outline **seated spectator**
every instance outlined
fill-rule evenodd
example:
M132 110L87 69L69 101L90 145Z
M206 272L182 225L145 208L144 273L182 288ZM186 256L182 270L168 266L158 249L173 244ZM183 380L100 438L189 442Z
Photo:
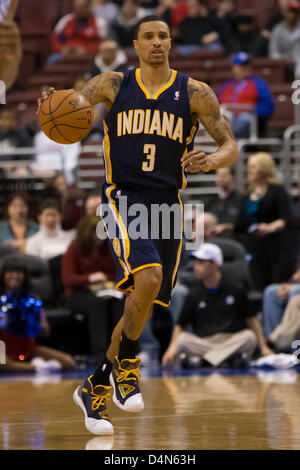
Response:
M98 18L102 18L106 21L108 26L115 20L117 15L119 11L119 6L115 3L113 1L107 0L92 0L92 12L94 16L98 19Z
M65 174L68 184L73 184L75 181L75 171L78 165L78 159L81 149L81 143L77 142L73 144L63 145L55 142L47 137L41 130L34 136L35 160L30 166L35 175L46 177L54 177L57 171L62 172Z
M275 104L270 89L263 79L253 74L250 56L242 51L234 55L232 62L232 70L233 78L223 83L217 93L220 104L225 106L231 113L231 127L236 138L246 138L250 136L251 124L253 120L253 115L257 116L259 134L262 135L266 132L266 125L269 118L273 113L275 108Z
M231 280L241 284L242 287L248 292L252 290L253 292L253 286L247 262L245 248L236 240L223 237L214 237L212 233L212 236L204 239L204 243L211 243L219 246L223 254L223 264L221 270L225 277L230 273ZM179 269L178 276L178 282L191 289L197 281L194 272L194 260L189 257L189 260ZM196 239L195 247L199 248L203 242ZM174 290L176 290L177 284Z
M249 257L249 265L255 289L263 290L268 284L285 282L291 275L295 267L295 261L286 228L290 215L290 200L285 188L277 181L276 169L274 161L270 155L264 152L259 152L248 158L248 187L247 194L243 197L235 229L237 237L245 247Z
M55 369L73 369L76 365L74 359L67 354L38 344L38 337L50 337L50 330L46 315L42 307L42 303L32 291L31 288L28 272L26 268L17 257L10 258L5 261L0 274L0 340L4 341L6 348L6 364L0 366L0 370L21 371L33 371L46 368L55 367ZM47 361L46 363L40 359Z
M188 0L188 15L179 25L179 34L180 40L183 45L178 46L178 51L183 55L188 55L196 50L222 50L222 31L219 23L215 18L211 17L209 9L204 0Z
M234 52L243 51L249 54L253 57L264 57L268 56L268 39L260 33L259 29L255 25L253 18L249 15L243 15L237 15L234 20L235 24L235 33L231 43L233 47L231 51Z
M27 218L28 217L30 206L30 197L25 193L16 193L9 196L6 208L6 212L5 216L8 219L0 221L0 240L3 244L17 248L21 252L25 252L26 239L36 234L39 230L39 225L35 222Z
M85 204L85 214L88 215L95 215L99 216L100 214L101 213L97 213L101 204L101 197L99 192L92 192L86 197Z
M91 8L91 0L74 0L73 5L73 13L65 15L57 24L51 38L52 53L47 61L52 64L61 59L66 55L73 56L87 54L96 54L100 44L107 34L107 25L105 20L101 17L96 18L92 13Z
M172 4L171 2L170 6L168 1L167 4L167 8L171 8L170 17L170 25L172 29L173 30L177 31L177 28L184 19L188 17L189 11L188 1L186 0L181 1L177 2L176 1ZM173 33L172 36L173 38Z
M29 159L30 156L15 155L10 153L6 153L6 151L11 151L16 148L25 147L32 147L32 140L24 131L19 129L18 123L17 112L15 109L10 108L6 106L0 106L0 160L12 160L12 161L25 159Z
M295 295L288 303L284 311L283 317L280 322L268 337L268 344L274 349L278 352L286 352L290 353L292 348L293 342L300 339L300 295Z
M211 238L213 238L217 235L218 219L213 213L205 212L204 211L203 220L203 235L205 240L207 241ZM198 229L196 227L196 240L198 239L199 235Z
M219 194L211 197L205 205L206 210L216 216L218 220L218 224L215 231L217 235L227 236L231 236L236 222L242 197L235 189L234 175L232 167L226 167L216 171L216 185L219 189Z
M215 20L219 27L222 31L221 39L226 52L228 54L236 51L235 47L234 38L235 25L235 21L237 14L235 10L235 6L233 0L218 0L216 8L212 10L210 16Z
M195 355L203 359L201 364L216 367L224 365L225 361L231 366L240 366L242 362L249 360L257 345L262 355L267 355L273 353L267 345L260 324L254 315L247 297L245 289L229 280L223 278L220 269L223 262L223 256L220 248L210 243L205 243L192 255L195 259L194 269L195 275L198 280L194 288L189 291L174 330L171 342L162 360L163 365L173 362L179 353L183 352L189 355ZM192 333L185 331L190 324L192 328Z
M62 173L58 173L55 177L45 182L46 186L42 194L43 199L52 198L57 199L61 208L62 216L61 224L63 230L68 230L75 229L79 221L83 214L84 192L79 188L75 186L71 186L67 184L66 177Z
M74 230L66 231L62 230L61 225L61 221L62 215L60 206L57 200L53 199L47 199L42 202L39 213L38 218L40 225L40 230L34 235L27 239L26 243L25 252L28 254L40 257L40 258L48 260L64 253L75 236Z
M204 212L202 217L200 216L196 217L196 213L193 213L192 228L194 237L192 241L197 243L198 242L200 243L203 238L207 241L211 238L215 238L217 234L218 218L212 213L208 212Z
M262 30L262 33L265 37L270 38L271 31L273 30L276 25L284 20L284 17L287 10L288 4L289 4L291 0L279 0L278 2L278 6L279 10L268 19L265 25L265 29Z
M185 4L186 6L186 2L177 3L176 0L160 0L158 5L155 9L155 10L154 14L162 18L169 26L171 30L172 28L171 35L173 38L173 26L177 25L172 23L172 14L173 16L175 9L181 4ZM183 16L178 23L182 21L184 18ZM187 7L186 10L187 12Z
M119 13L116 19L112 24L110 30L110 37L119 43L122 48L133 48L134 30L136 25L143 17L147 16L147 11L139 5L139 2L134 0L124 0Z
M125 53L118 47L118 42L111 40L106 40L100 45L98 54L95 58L94 63L89 73L87 78L91 78L106 71L125 72L128 68L127 58Z
M106 298L102 297L97 297L97 291L103 289L107 286L113 286L115 279L115 268L112 256L106 239L102 239L98 238L96 231L100 219L94 215L87 215L78 224L76 239L71 244L62 259L62 279L66 304L73 314L79 313L87 316L90 335L91 352L94 358L98 359L105 353L110 341L110 337L114 327L119 320L123 312L123 304L122 300L108 296Z
M236 17L237 14L235 10L235 6L233 0L218 0L217 3L216 8L212 10L212 14L217 18L219 18L227 22L227 23L231 30L232 30L235 24L234 21Z
M300 48L299 44L300 26L300 2L293 0L288 4L287 9L284 15L284 20L277 24L274 28L271 33L269 47L269 56L272 58L280 58L293 60L295 64L295 75L300 77Z
M264 329L266 335L268 338L281 322L288 302L295 296L300 294L300 266L299 262L295 272L290 279L286 279L287 282L280 284L271 284L264 289L263 296L263 307Z

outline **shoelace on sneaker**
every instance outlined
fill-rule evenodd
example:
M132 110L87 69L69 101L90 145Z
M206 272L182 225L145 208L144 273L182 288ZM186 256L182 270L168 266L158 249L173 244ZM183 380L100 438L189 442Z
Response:
M91 396L93 400L92 406L92 410L94 411L98 409L101 405L104 405L105 407L107 400L108 402L111 398L111 394L109 393L108 393L104 395L96 395L92 393L91 392Z
M120 382L124 380L140 380L141 378L141 374L138 368L129 370L123 369L120 365L119 369L122 371L117 379L117 382ZM130 374L134 375L134 377L129 377Z

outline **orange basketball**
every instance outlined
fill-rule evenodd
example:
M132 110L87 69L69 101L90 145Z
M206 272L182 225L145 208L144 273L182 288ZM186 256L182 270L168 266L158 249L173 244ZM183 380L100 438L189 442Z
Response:
M94 109L83 95L73 89L56 91L43 103L39 111L39 119L41 128L46 135L52 140L61 144L71 144L79 141L85 138L89 133L93 124L94 118Z

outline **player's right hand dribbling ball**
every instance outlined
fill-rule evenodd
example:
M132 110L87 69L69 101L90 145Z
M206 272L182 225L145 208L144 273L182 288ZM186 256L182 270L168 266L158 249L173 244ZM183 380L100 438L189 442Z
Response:
M94 110L87 99L79 92L72 89L67 90L62 90L51 93L47 99L41 105L38 114L41 128L48 138L60 144L72 144L80 141L88 135L92 127L94 120Z

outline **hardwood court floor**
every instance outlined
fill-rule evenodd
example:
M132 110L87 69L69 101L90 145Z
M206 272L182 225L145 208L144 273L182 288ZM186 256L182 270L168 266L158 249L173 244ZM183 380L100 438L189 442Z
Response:
M243 375L224 376L216 373L206 376L149 378L142 381L142 389L146 408L141 414L128 414L111 405L111 414L115 429L114 437L101 438L91 435L84 427L82 411L74 405L72 397L73 391L80 381L70 380L38 385L28 381L18 382L0 383L0 449L121 449L152 449L188 449L300 449L300 376L289 371L285 371L276 376L259 376Z

